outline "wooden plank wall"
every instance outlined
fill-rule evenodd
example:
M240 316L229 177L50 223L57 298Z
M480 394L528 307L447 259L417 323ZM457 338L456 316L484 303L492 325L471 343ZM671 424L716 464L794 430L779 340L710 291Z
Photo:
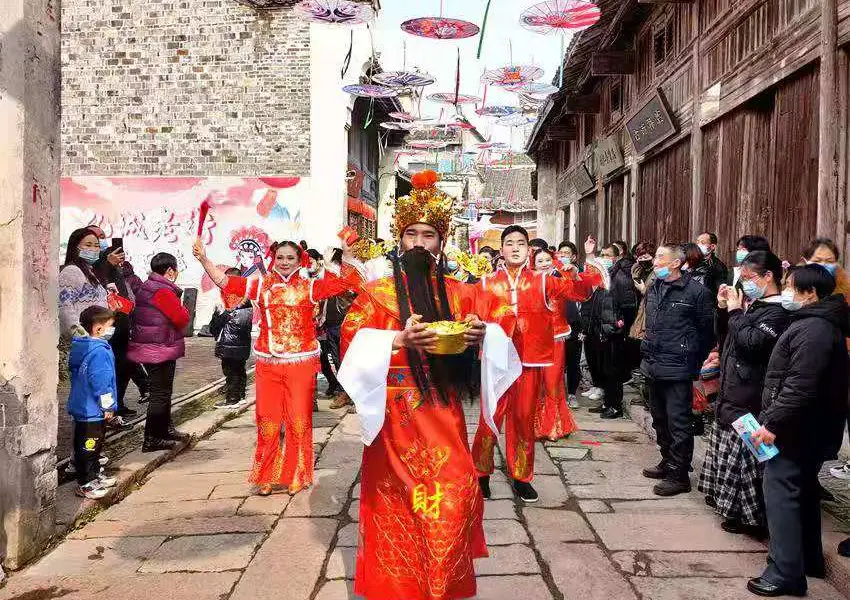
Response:
M603 242L610 243L615 240L619 240L622 236L622 231L623 221L626 215L623 214L623 197L625 180L625 176L620 176L605 186L605 206L604 233Z
M721 259L731 260L736 239L745 234L766 235L779 255L790 260L796 260L804 244L814 235L817 211L818 77L817 69L812 68L753 99L740 108L704 128L702 170L704 201L697 221L701 228L716 232L721 240Z
M656 243L665 242L680 242L687 241L692 237L689 231L692 193L691 174L690 139L687 138L657 156L641 164L637 202L638 226L638 240L652 241Z
M578 204L579 208L578 224L575 241L581 251L582 243L588 236L598 237L598 216L597 203L595 194L592 194L580 200Z

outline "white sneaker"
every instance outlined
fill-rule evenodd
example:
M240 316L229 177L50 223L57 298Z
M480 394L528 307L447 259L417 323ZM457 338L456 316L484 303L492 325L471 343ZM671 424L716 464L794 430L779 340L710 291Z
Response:
M101 499L107 495L107 489L101 487L99 479L96 479L85 485L78 486L75 495L89 499Z
M844 480L850 480L850 462L846 462L842 465L830 468L830 473L833 477Z
M580 405L578 400L575 394L570 394L568 397L568 407L572 409L576 409L580 408Z
M601 400L604 396L603 391L599 388L591 388L584 396L592 400L597 401Z
M117 478L108 476L102 473L98 477L96 481L98 481L100 485L103 489L108 489L114 487L117 483Z
M100 466L104 466L108 464L109 460L108 456L104 455L100 455L99 462Z

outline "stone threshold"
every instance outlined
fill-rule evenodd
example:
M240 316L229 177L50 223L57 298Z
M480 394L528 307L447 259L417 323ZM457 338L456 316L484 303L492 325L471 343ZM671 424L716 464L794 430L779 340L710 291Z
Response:
M850 559L842 557L837 553L837 544L850 535L840 531L841 527L832 516L822 510L822 533L824 553L826 565L826 581L842 594L850 599ZM624 412L635 423L654 441L655 433L652 427L652 419L648 409L641 405L632 405L630 400L641 398L638 394L627 390L624 396ZM695 440L694 463L694 475L698 478L699 471L706 448L706 444L699 435Z

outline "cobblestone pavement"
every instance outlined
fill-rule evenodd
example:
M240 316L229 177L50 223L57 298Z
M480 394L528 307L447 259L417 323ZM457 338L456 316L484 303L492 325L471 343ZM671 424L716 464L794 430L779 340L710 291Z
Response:
M123 600L166 598L177 600L339 600L351 597L359 501L358 474L361 448L355 414L327 410L327 401L320 402L324 409L314 418L318 486L292 498L281 492L266 498L253 496L246 481L255 439L252 410L226 424L221 430L155 472L140 488L72 534L39 562L12 577L0 596L19 600L78 599ZM652 495L651 482L641 477L640 468L658 461L655 448L634 422L623 420L602 422L581 409L577 416L583 431L557 443L538 446L535 483L542 500L532 507L520 505L502 473L493 476L493 499L485 503L485 528L491 556L477 562L480 600L639 600L747 600L754 598L744 589L746 579L759 573L765 561L765 546L748 538L724 533L697 493L661 500ZM812 580L809 597L819 600L844 598L823 581ZM478 413L470 406L467 422L474 431Z
M212 337L194 337L186 339L186 356L178 361L175 376L173 397L176 398L204 387L222 377L220 361L213 357L215 341ZM58 418L59 422L57 448L57 459L62 460L71 454L73 432L70 419L65 408L71 383L65 381L60 383L57 390ZM125 402L129 408L142 412L146 410L147 404L139 404L139 390L132 381L128 387ZM253 355L248 364L253 364L254 360Z

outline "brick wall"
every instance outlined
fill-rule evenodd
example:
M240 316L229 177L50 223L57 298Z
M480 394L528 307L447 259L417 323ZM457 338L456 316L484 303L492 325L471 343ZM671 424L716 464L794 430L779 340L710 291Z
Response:
M62 137L63 175L233 175L267 174L310 175L310 27L289 10L259 13L232 0L62 0Z

